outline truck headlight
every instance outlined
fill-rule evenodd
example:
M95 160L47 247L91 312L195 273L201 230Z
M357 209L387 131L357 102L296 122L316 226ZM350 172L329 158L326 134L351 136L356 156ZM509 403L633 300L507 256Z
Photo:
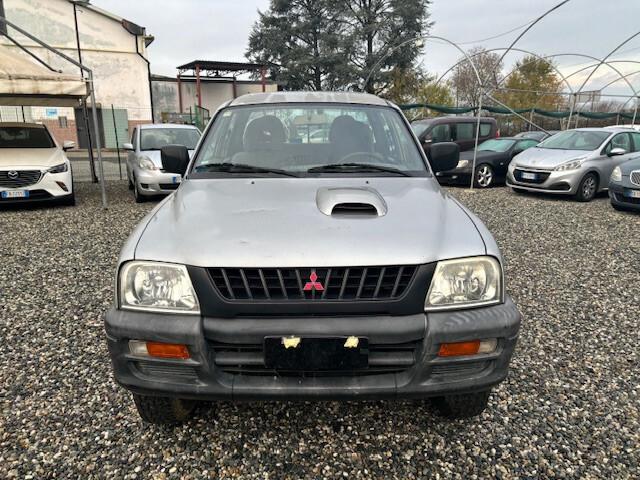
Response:
M46 171L49 173L55 174L67 172L68 170L68 165L65 161L64 163L51 167Z
M159 169L150 158L146 157L141 157L138 162L138 166L142 169L147 170L151 170L151 171Z
M121 268L119 276L119 304L122 309L151 311L171 313L200 314L199 303L187 270L184 265L143 261L132 261L127 263Z
M620 182L622 181L622 172L620 167L618 166L616 166L613 171L610 179L611 181Z
M425 311L433 310L466 308L500 303L502 299L502 270L497 259L487 256L480 256L442 261L438 262L425 302Z

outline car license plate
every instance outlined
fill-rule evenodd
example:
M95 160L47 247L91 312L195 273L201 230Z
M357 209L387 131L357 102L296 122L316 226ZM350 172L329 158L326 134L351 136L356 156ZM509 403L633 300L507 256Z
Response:
M368 338L359 337L264 337L264 361L267 368L278 370L300 371L349 370L368 368Z
M2 199L3 198L28 198L29 196L29 191L23 190L17 190L15 191L5 191L1 192Z
M526 172L522 172L521 177L525 180L536 180L537 178L537 174L535 173Z
M625 192L625 196L632 198L640 198L640 190L627 189Z

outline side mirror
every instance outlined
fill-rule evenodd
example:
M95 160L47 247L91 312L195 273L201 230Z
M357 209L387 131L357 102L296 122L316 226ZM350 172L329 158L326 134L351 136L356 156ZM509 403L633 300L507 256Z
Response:
M430 164L432 169L435 173L454 169L458 165L460 154L460 149L459 145L453 142L439 142L431 146L429 157Z
M161 159L164 172L179 174L182 176L185 174L190 160L188 148L181 145L167 145L161 148Z
M130 151L134 151L134 148L132 143L125 143L121 145L124 150Z
M616 156L624 155L628 153L625 149L617 147L618 148L613 148L608 154L609 157Z
M64 141L63 144L63 150L66 151L70 150L76 147L76 143L72 141Z

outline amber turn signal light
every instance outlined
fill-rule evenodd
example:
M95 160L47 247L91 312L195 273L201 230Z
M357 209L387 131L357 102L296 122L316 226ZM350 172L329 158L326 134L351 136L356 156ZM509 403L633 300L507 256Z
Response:
M450 356L473 355L478 353L479 348L480 344L480 340L474 340L474 341L451 343L445 343L441 344L439 349L438 356L445 357Z
M167 358L188 359L190 356L186 345L178 344L173 344L154 342L146 342L147 350L151 357Z
M496 350L497 343L497 339L493 339L466 341L468 342L445 343L441 344L439 349L438 356L443 357L455 356L474 355L480 353L490 353Z
M173 344L147 341L147 342L136 340L130 340L129 343L130 352L135 355L174 359L188 359L190 356L187 346L182 344Z

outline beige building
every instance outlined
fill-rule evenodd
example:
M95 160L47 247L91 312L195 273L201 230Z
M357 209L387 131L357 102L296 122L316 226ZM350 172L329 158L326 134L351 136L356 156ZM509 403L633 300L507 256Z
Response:
M152 122L153 112L149 64L146 50L153 40L143 27L82 0L0 0L0 10L8 20L45 42L93 70L97 105L101 108L100 116L106 147L114 142L112 130L117 129L124 137L130 124ZM70 140L77 132L81 137L85 134L81 121L78 129L75 120L80 111L71 107L4 107L0 109L2 120L22 120L23 115L26 120L41 121L51 127L57 137L62 136ZM67 73L78 73L78 68L8 27L9 38L0 35L0 43L18 52L20 48L9 39L14 39L52 67ZM113 120L112 104L117 111L115 124Z

